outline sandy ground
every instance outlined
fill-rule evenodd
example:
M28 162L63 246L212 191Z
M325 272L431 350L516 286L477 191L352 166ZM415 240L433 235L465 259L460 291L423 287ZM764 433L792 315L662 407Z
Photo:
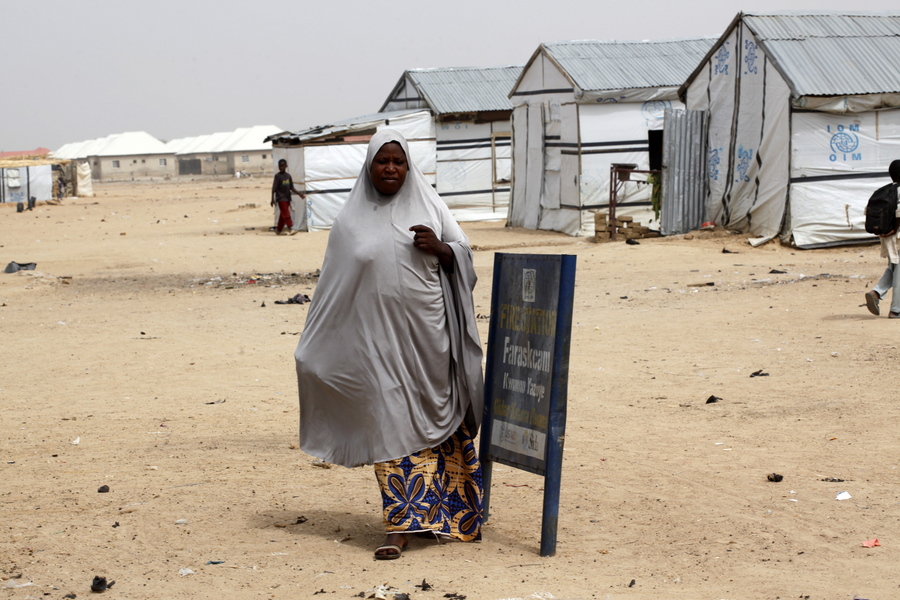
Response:
M413 542L399 561L374 561L371 550L382 540L378 490L371 469L322 468L296 447L298 408L292 355L308 306L274 304L298 293L315 294L315 283L301 276L320 268L328 233L278 237L269 232L268 180L254 180L96 186L97 195L17 214L13 206L0 206L0 262L37 262L37 271L0 275L0 333L4 357L0 382L0 474L0 599L85 597L96 574L117 581L107 596L119 598L351 598L383 584L414 598L787 599L900 598L899 405L891 384L900 360L900 324L867 313L862 295L884 268L876 246L799 251L773 243L753 250L743 236L722 234L597 245L559 234L506 229L499 223L465 225L476 249L478 310L487 315L494 251L577 254L579 260L557 556L539 558L542 478L495 465L491 517L480 544ZM785 476L780 484L766 481L772 471ZM489 321L479 320L484 341ZM876 537L881 547L861 546Z

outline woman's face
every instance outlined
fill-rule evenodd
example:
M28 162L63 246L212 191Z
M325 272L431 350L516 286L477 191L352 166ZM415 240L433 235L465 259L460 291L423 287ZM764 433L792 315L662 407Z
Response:
M373 158L370 174L374 187L382 194L390 196L396 194L404 184L408 171L408 165L405 153L398 142L388 142L381 147Z

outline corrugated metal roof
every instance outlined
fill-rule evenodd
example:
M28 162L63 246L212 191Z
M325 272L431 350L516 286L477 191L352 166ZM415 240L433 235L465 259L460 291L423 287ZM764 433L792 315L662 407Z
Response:
M581 90L591 91L648 88L680 86L716 42L716 37L658 41L606 41L588 40L548 43L541 45L550 57L558 63Z
M39 147L32 150L0 152L0 159L7 159L25 157L44 156L50 154L50 149Z
M522 66L503 66L505 67L410 69L405 73L434 112L439 115L504 110L512 110L512 105L508 97L509 93L522 71Z
M323 139L335 136L351 134L355 132L374 128L392 119L397 119L418 113L429 112L423 109L408 109L403 110L383 112L360 116L310 128L297 132L284 132L267 137L266 141L294 144L310 140Z
M67 144L54 153L56 158L77 159L86 158L92 156L118 156L152 154L170 154L171 152L165 144L146 132L126 132L79 143Z
M104 157L113 156L123 156L153 154L170 154L170 152L164 143L146 132L141 131L139 132L126 132L114 136L110 143L106 145L95 154L98 156Z
M787 79L796 96L827 96L900 92L900 12L838 13L792 11L766 14L745 13L742 19L757 38L763 50Z
M235 131L235 135L230 139L227 147L220 149L220 151L230 151L234 152L243 151L256 151L269 150L273 147L270 142L263 141L270 136L284 131L283 129L273 125L263 125L239 129Z
M186 147L193 143L196 138L194 137L186 137L184 138L179 138L168 141L166 144L168 148L171 152L176 154Z

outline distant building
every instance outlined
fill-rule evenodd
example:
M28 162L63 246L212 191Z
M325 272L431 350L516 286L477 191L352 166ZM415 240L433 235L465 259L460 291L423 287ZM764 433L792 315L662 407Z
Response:
M16 151L4 151L0 152L0 160L6 159L30 157L36 157L45 156L50 153L50 150L46 148L40 147L32 150Z
M263 141L269 136L282 132L282 129L272 125L237 128L231 132L222 132L173 140L166 144L176 157L178 175L233 175L237 173L245 173L249 175L264 175L273 173L272 158L272 143Z
M52 154L56 158L88 162L91 168L92 178L96 181L116 181L142 179L169 178L175 174L175 155L164 143L145 132L127 132L98 139L65 145Z

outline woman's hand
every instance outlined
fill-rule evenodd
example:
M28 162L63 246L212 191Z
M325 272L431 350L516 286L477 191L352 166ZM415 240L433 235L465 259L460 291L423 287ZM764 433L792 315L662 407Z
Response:
M450 246L439 239L432 229L424 225L413 225L409 230L415 233L413 241L413 245L418 249L422 251L433 255L437 257L442 267L448 272L452 272L453 260L453 254Z

